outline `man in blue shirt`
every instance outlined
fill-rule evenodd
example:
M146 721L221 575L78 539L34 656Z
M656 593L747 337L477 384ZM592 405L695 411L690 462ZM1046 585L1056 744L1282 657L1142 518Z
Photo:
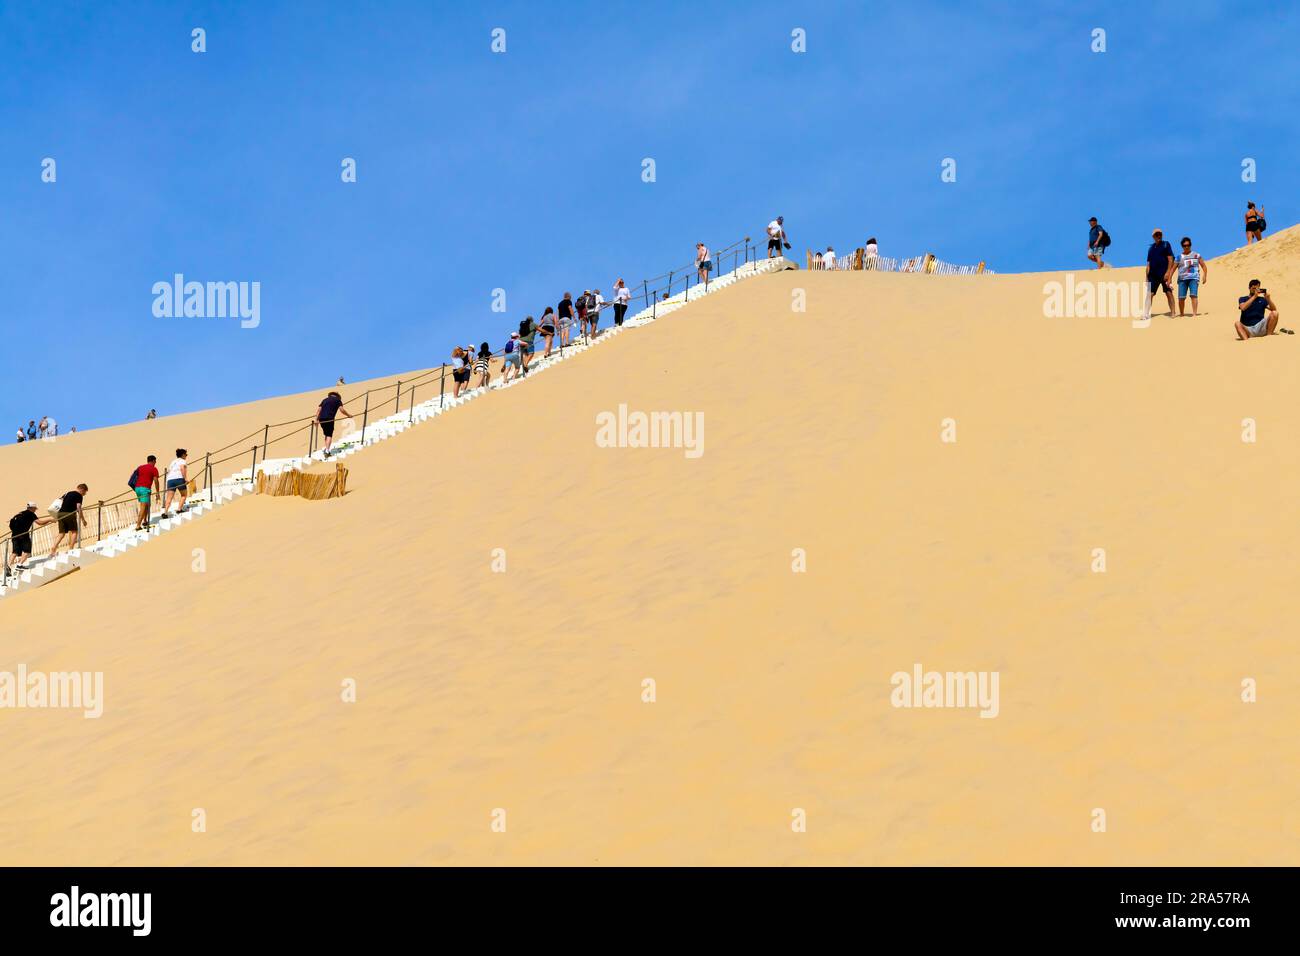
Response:
M1248 284L1249 295L1239 298L1240 319L1235 323L1238 340L1245 340L1251 337L1260 337L1277 333L1278 311L1266 289L1261 288L1260 280L1252 279Z
M1103 258L1105 247L1102 243L1102 237L1105 233L1104 228L1099 225L1096 217L1091 217L1089 221L1090 227L1088 243L1088 259L1096 263L1098 269L1104 268Z
M1163 239L1162 230L1156 228L1153 232L1153 241L1149 247L1147 258L1147 277L1149 292L1147 315L1150 315L1155 293L1162 287L1167 297L1170 317L1174 316L1174 296L1171 282L1175 271L1177 259L1169 242Z

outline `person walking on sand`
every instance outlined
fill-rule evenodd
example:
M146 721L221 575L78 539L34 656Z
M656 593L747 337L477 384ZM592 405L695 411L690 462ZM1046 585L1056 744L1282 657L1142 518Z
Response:
M1153 240L1148 250L1147 265L1148 300L1146 314L1150 317L1155 293L1162 289L1166 293L1170 317L1174 316L1174 297L1171 282L1177 263L1172 247L1168 241L1163 239L1162 230L1156 228L1152 234Z
M1199 253L1193 251L1190 237L1185 236L1180 240L1181 252L1178 259L1178 313L1180 317L1184 315L1186 299L1190 293L1192 309L1192 316L1196 317L1198 313L1198 290L1201 283L1208 283L1208 265Z
M1248 285L1248 295L1239 298L1238 306L1240 314L1235 326L1238 340L1246 340L1250 338L1276 334L1279 315L1277 308L1266 289L1262 288L1260 280L1252 278ZM1290 330L1282 329L1286 334L1294 334Z
M323 453L327 458L331 453L336 417L341 414L350 419L354 418L343 406L341 395L336 391L330 391L327 395L319 404L315 418L315 422L320 428L324 439L323 446Z
M480 376L478 384L480 388L487 387L490 380L490 368L491 350L490 345L486 342L482 342L473 367L474 372Z
M574 304L570 292L566 291L557 306L557 313L559 318L561 347L569 345L574 321Z
M699 282L706 285L712 268L712 264L709 250L703 242L698 242L696 248L696 254L697 276Z
M138 466L132 474L129 484L134 492L140 505L135 530L144 530L148 527L149 521L150 506L152 495L158 491L160 474L156 466L156 456L149 454L145 464Z
M552 307L547 306L539 322L539 332L546 341L543 359L550 357L556 330L556 316Z
M1263 207L1256 208L1255 203L1248 201L1245 217L1247 241L1247 245L1262 240L1266 224Z
M767 225L766 232L768 237L767 258L781 257L782 253L782 247L789 249L790 245L783 225L784 221L783 216L778 216Z
M613 292L614 296L614 323L617 328L622 325L627 311L631 295L630 289L625 284L623 279L619 277L616 281Z
M76 486L74 490L68 491L61 497L57 513L58 535L51 549L50 558L54 558L66 535L69 539L69 549L80 546L80 533L78 521L81 529L89 525L83 511L84 495L89 491L88 486L83 483Z
M180 501L176 514L187 511L186 502L188 491L187 449L178 448L174 459L168 466L166 474L165 493L162 511L164 515L168 513L172 503L179 494Z
M33 553L31 529L53 522L55 518L40 518L37 513L38 504L29 500L25 509L14 516L9 523L11 538L10 568L16 570L25 570L27 561Z
M1096 264L1097 270L1105 267L1103 260L1105 249L1110 245L1110 237L1104 228L1100 226L1096 217L1090 217L1089 222L1090 227L1089 233L1087 258Z

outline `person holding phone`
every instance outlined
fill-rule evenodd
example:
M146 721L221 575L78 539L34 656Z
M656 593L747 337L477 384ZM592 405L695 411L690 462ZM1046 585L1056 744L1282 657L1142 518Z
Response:
M1262 288L1260 280L1252 278L1248 285L1248 295L1239 298L1239 318L1235 325L1238 340L1246 340L1250 338L1276 334L1279 313L1266 288ZM1290 334L1289 330L1283 330Z

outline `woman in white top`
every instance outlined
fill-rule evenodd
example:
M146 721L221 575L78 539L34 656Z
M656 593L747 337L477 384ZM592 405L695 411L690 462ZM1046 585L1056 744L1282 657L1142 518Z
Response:
M187 451L179 447L176 451L176 457L168 467L166 475L166 494L163 507L164 516L169 510L171 503L176 495L180 494L180 505L176 513L187 511L186 500L188 490L187 457Z
M708 277L712 267L709 250L705 244L701 242L697 244L697 258L696 256L698 281L702 283L707 283Z
M864 269L872 269L876 267L874 261L878 254L877 238L873 237L867 241L864 251Z
M614 287L614 322L617 327L622 325L631 295L630 290L624 283L624 279L618 278Z

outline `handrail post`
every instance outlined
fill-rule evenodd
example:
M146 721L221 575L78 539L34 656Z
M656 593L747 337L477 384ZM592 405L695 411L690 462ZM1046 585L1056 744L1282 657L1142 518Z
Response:
M205 453L204 474L205 487L209 492L209 501L213 500L214 496L211 490L210 452Z
M97 523L96 542L102 540L102 510L104 502L101 498L98 502L97 511Z
M444 404L445 388L445 374L446 366L444 362L440 369L440 386L439 409L441 410Z
M400 400L401 382L400 378L397 382L397 389L395 399L395 407L394 412L396 413L400 412Z
M365 407L363 411L363 428L361 438L361 446L364 446L365 442L365 434L368 422L369 389L365 394Z
M267 456L267 449L269 433L269 424L264 426L264 439L262 453L263 460L265 460Z
M409 424L413 423L413 414L416 385L413 385L411 391L409 410L408 423Z
M257 447L255 444L252 448L252 469L250 473L250 483L254 483L257 461Z

